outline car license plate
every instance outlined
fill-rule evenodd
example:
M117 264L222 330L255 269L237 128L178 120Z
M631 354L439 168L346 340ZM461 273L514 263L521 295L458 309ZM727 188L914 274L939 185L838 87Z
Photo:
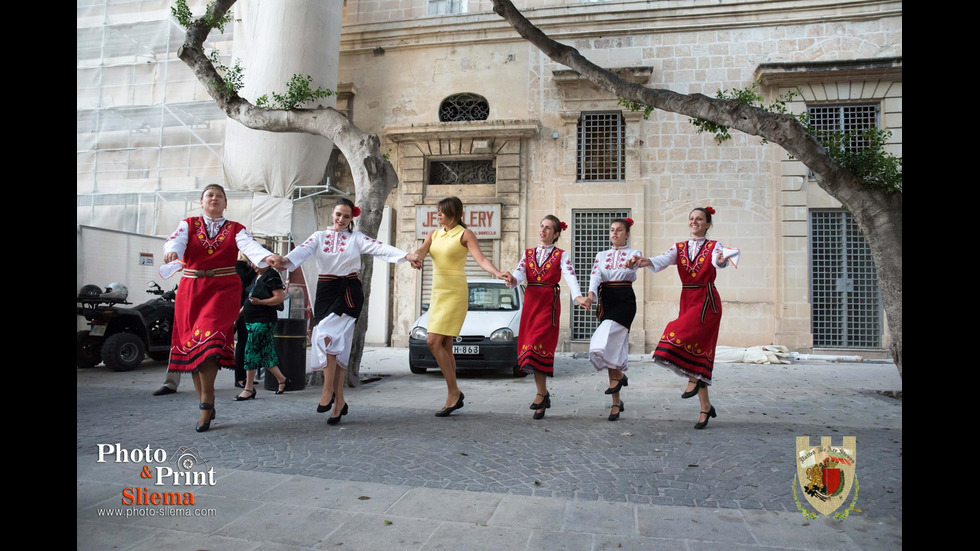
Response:
M90 336L104 336L108 325L93 325L89 333Z
M453 354L472 355L479 354L479 346L473 345L453 345Z

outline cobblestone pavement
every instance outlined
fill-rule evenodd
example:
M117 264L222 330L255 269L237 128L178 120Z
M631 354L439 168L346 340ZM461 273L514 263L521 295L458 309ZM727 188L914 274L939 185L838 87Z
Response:
M326 426L327 415L313 412L321 389L312 387L278 396L260 388L257 399L236 404L230 371L219 374L216 419L207 433L195 433L196 401L189 376L175 395L151 397L163 380L165 365L148 362L134 372L113 373L102 367L78 371L77 436L79 475L91 476L99 444L118 444L127 449L192 447L219 472L271 473L331 480L591 502L749 511L760 510L799 516L793 497L795 436L809 436L815 446L824 435L839 444L843 436L856 436L860 511L851 516L900 526L902 517L902 402L876 392L901 389L901 380L891 363L813 363L781 365L718 364L710 397L719 415L702 431L693 430L699 411L697 399L680 400L685 380L641 360L631 363L629 384L621 395L627 407L618 423L606 421L610 399L601 392L608 386L605 374L593 371L586 358L560 354L554 379L549 381L553 406L542 421L533 421L528 406L535 393L532 378L514 379L503 373L461 372L459 382L467 405L447 419L432 415L445 401L445 385L439 373L409 374L405 349L372 348L366 351L362 376L380 379L346 391L350 412L338 426Z

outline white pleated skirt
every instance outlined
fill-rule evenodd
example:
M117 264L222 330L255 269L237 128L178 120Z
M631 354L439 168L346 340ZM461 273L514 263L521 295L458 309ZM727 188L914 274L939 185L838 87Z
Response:
M314 327L311 338L312 352L311 362L313 371L322 370L327 364L328 355L336 355L338 364L343 369L347 369L349 361L356 319L344 314L339 315L331 313Z
M618 369L624 371L628 369L627 365L629 344L629 330L617 322L607 319L599 324L591 339L589 357L591 363L596 370L609 369Z

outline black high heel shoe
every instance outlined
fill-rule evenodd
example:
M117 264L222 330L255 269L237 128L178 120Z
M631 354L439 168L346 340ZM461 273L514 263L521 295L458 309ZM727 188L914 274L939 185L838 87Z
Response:
M619 419L621 413L625 410L624 403L621 399L619 404L611 406L611 408L619 408L619 412L615 413L615 414L611 412L608 417L608 421L615 421Z
M316 411L318 413L322 413L330 411L335 400L335 393L333 393L330 402L325 406L321 405L318 403Z
M708 419L713 417L717 417L715 409L713 404L708 412L702 411L701 414L707 415L704 421L700 421L695 425L695 429L704 429L708 423Z
M692 397L698 394L700 388L708 386L704 382L700 380L696 380L694 388L692 390L683 392L681 396L682 399L687 399Z
M285 389L291 382L291 380L287 377L286 377L284 382L277 383L280 388L278 388L275 392L275 394L278 395L284 394L285 390Z
M604 393L608 395L615 394L619 392L621 388L628 385L628 377L624 374L618 381L617 385L615 387L606 389Z
M213 403L207 403L201 402L198 409L205 410L211 410L210 418L207 422L203 423L198 423L196 426L196 432L204 432L209 430L211 421L213 421L216 417L216 412Z
M537 410L545 408L550 408L551 405L550 400L550 393L543 395L539 393L537 396L542 396L543 398L542 402L538 403L532 403L528 409Z
M346 402L339 416L331 417L327 419L327 424L332 425L339 423L341 417L348 414L348 405Z
M247 389L246 392L250 392L252 393L248 396L244 397L240 394L235 396L233 400L236 401L244 401L248 400L253 399L256 397L256 392L255 388L254 388L249 391Z
M464 406L464 395L461 391L459 398L457 402L454 406L446 407L439 411L435 413L435 416L440 417L446 417L450 415L453 411L460 409Z
M546 409L551 407L550 397L550 393L544 395L538 394L538 396L544 396L542 402L536 404L534 403L531 404L530 409L535 410L535 412L532 417L534 420L539 420L544 418Z

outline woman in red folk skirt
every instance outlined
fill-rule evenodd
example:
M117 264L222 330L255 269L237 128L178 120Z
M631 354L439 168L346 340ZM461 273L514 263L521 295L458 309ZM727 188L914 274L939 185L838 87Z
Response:
M568 226L552 215L548 215L541 222L539 228L539 246L525 250L517 267L510 273L503 276L512 289L522 281L527 281L518 339L518 365L523 371L534 374L537 394L529 408L534 411L533 419L543 419L546 409L551 407L550 395L546 385L546 378L554 375L554 354L559 336L560 300L559 280L564 276L572 297L578 305L588 309L591 304L582 294L574 272L570 254L554 246L560 235Z
M737 264L739 253L738 249L725 248L718 242L706 238L715 210L711 206L694 208L689 215L690 238L677 243L663 255L651 258L639 258L636 264L656 272L676 264L682 285L678 318L668 323L653 354L653 361L688 379L688 386L681 398L699 397L701 414L694 428L704 429L709 418L718 416L708 397L708 387L711 383L715 350L722 313L722 303L714 284L717 269L727 267L728 263Z
M176 296L169 371L191 372L200 403L200 415L196 427L197 433L206 431L215 417L214 400L214 383L219 367L234 368L234 325L238 316L241 293L241 282L235 270L238 253L242 252L255 264L261 267L281 264L281 258L258 244L241 224L223 218L228 201L221 185L211 184L204 189L201 200L203 216L184 219L164 245L164 262L170 263L180 259L183 265L182 276Z

